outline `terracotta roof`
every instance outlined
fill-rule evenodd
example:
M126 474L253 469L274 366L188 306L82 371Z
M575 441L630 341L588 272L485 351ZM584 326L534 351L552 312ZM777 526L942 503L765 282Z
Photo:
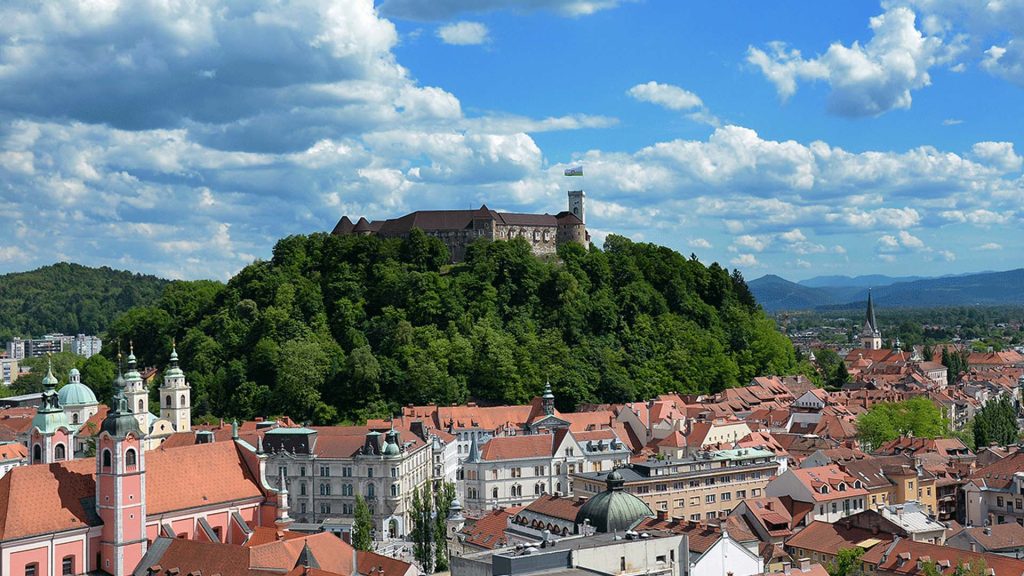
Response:
M97 413L92 416L85 421L76 433L76 437L83 438L88 438L96 436L99 433L102 422L109 411L109 407L101 403L97 408Z
M330 532L320 532L298 538L281 540L248 548L250 553L249 564L253 569L265 569L285 571L295 567L303 548L308 546L320 568L328 572L349 576L353 573L354 548Z
M243 545L243 547L251 547L269 543L282 539L287 539L304 538L306 534L288 530L280 531L276 527L262 526L251 526L252 533Z
M860 480L868 490L892 486L893 484L885 474L882 463L873 457L868 459L848 461L840 464L843 470L848 474Z
M252 570L249 563L250 555L248 549L228 544L174 538L158 537L151 545L137 568L132 572L136 576L150 576L149 568L159 566L160 570L156 576L167 576L175 571L183 576L197 572L210 575L219 574L223 576L280 576L280 572L265 570Z
M560 497L552 495L542 495L521 510L524 512L528 511L536 514L568 521L574 524L578 512L584 501L578 498L574 498Z
M5 442L14 442L18 440L20 436L27 434L31 427L33 418L36 413L36 407L15 407L0 410L0 441Z
M689 551L700 554L705 553L722 538L722 533L719 527L701 522L697 522L674 518L661 519L654 517L646 517L632 529L638 532L653 531L657 530L669 532L675 534L684 534L688 535Z
M791 469L786 473L791 473L806 487L812 492L815 501L829 501L835 499L868 494L864 488L855 488L853 484L855 479L835 465L828 465L802 469ZM827 491L823 494L820 489L824 485L828 485ZM844 490L839 489L840 482L844 484Z
M882 531L877 532L853 526L848 527L842 523L833 524L820 521L813 521L809 525L786 541L786 547L791 550L797 548L833 555L837 554L839 550L853 547L859 543L873 539L881 542L868 549L884 548L894 537L890 534Z
M793 517L780 498L772 497L754 498L743 500L753 516L766 532L774 536L780 536L790 533L793 526Z
M28 454L27 448L26 448L20 443L13 442L6 444L0 444L0 461L17 460L27 458Z
M0 541L37 534L56 532L101 524L94 511L96 461L88 458L47 465L18 466L0 479ZM155 514L262 496L261 492L233 442L198 445L170 450L156 449L145 453L147 513Z
M550 457L554 449L554 435L550 434L533 435L491 438L480 450L481 460L492 461L527 458Z
M1014 522L996 524L986 527L974 527L962 529L964 532L980 544L986 551L995 551L1010 548L1024 547L1024 527Z
M1019 471L1024 470L1024 452L1018 451L1006 457L987 466L977 469L971 476L971 481L982 486L986 486L996 488L1007 488L1012 484L1014 473Z
M370 551L357 551L357 561L359 573L366 576L404 576L411 568L412 564L390 557L386 556Z
M974 553L951 547L912 541L908 539L899 539L889 546L878 545L867 551L862 558L863 562L877 565L878 570L894 574L920 574L917 561L926 559L955 568L959 562L970 563L983 558L989 569L999 576L1024 574L1024 561L989 553ZM952 570L944 569L943 574L951 574Z
M789 572L775 572L766 574L766 576L829 576L829 572L819 563L809 564L806 570L801 568L799 565L793 566Z
M466 536L465 542L478 548L493 549L500 548L507 544L507 540L505 536L505 531L508 526L508 519L520 511L521 507L492 510L473 524L465 526L461 532Z

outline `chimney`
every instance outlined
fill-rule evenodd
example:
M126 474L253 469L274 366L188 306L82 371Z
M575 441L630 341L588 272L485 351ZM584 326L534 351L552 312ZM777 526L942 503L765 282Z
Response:
M810 571L810 559L805 557L799 559L799 563L801 572L806 572Z
M984 533L987 535L991 535L992 533L992 531L991 526L988 526L984 527Z
M767 500L764 506L765 509L769 511L773 510L772 509L772 506L773 504L771 500Z
M791 563L787 561L784 561L782 565L783 570L783 574L787 575L786 576L790 575L791 571Z
M667 521L668 517L668 513L667 510L663 509L659 509L658 511L657 509L657 520L660 521Z

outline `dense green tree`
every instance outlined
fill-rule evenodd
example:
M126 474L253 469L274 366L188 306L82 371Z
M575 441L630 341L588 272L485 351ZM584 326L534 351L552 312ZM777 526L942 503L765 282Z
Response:
M420 490L414 489L410 512L412 521L411 537L413 544L413 556L425 574L430 574L434 572L434 562L435 558L434 551L435 537L433 533L435 526L433 499L430 486L427 482Z
M969 367L969 350L950 350L944 347L941 354L941 363L947 367L947 379L948 385L955 385L959 380L960 376L968 371Z
M451 505L456 495L456 488L453 482L442 482L437 488L434 495L434 511L435 525L433 530L435 555L434 566L436 572L443 572L449 569L447 533L447 521L451 511Z
M862 563L861 559L864 553L864 548L854 547L839 550L827 569L830 576L861 576L865 574L862 567Z
M940 437L949 433L948 421L944 418L939 410L927 397L917 396L901 402L893 403L879 403L858 417L857 422L858 437L868 448L873 449L902 435L912 434L917 437L932 438Z
M555 388L559 410L571 410L583 402L633 401L668 392L712 393L745 383L760 374L790 374L802 368L789 341L753 300L742 276L714 264L708 266L662 247L609 235L604 249L562 246L558 257L535 258L526 240L472 242L462 263L448 266L446 248L439 239L415 232L406 240L363 236L290 236L277 243L270 260L252 263L226 283L172 282L155 305L135 308L113 322L104 356L116 360L116 341L125 353L130 339L142 365L163 365L175 337L183 369L189 374L196 413L247 417L276 410L300 420L327 423L388 416L407 403L460 403L470 399L488 403L524 403L539 394L547 380Z
M373 538L373 520L368 506L362 495L357 495L355 502L352 535L352 546L357 550L367 551L371 549Z
M975 446L985 447L994 444L1000 446L1005 446L1017 443L1019 431L1017 425L1017 413L1012 401L1006 396L1000 396L999 398L988 402L975 415L971 424Z

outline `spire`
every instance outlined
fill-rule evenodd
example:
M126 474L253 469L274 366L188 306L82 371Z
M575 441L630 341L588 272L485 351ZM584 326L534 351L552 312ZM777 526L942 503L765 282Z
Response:
M167 368L164 373L165 375L164 386L168 385L168 379L179 378L183 378L184 374L179 365L179 357L176 348L176 342L172 337L172 351L169 358L169 363Z
M871 333L878 333L878 330L871 289L869 289L868 294L866 317L866 322L865 327L870 329Z
M469 450L465 463L475 463L479 461L479 450L475 433L473 433Z
M48 370L42 381L43 384L48 390L56 387L58 381L55 377L52 372L52 354L48 353L47 357L48 365Z
M547 415L554 415L554 400L555 398L549 380L546 383L544 393L542 397L542 404L544 411Z
M232 423L232 439L237 441L239 438L239 424L236 418Z
M284 530L291 524L292 520L289 516L289 508L288 493L285 472L281 467L279 475L279 485L277 505L277 515L275 521L275 525L278 530Z

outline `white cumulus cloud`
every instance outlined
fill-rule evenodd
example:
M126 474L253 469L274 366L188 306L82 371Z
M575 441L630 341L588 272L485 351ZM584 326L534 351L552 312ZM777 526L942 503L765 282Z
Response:
M672 110L688 110L704 106L702 100L694 93L677 86L650 81L644 84L638 84L629 89L627 94L636 100L656 104Z
M476 45L483 44L489 41L489 31L485 24L477 22L465 21L461 21L441 26L437 31L437 35L444 43L452 45Z

